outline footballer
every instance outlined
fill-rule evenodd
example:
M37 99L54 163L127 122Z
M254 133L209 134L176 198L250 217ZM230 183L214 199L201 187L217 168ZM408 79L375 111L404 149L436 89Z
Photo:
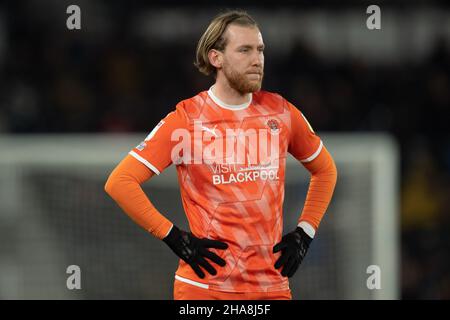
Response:
M331 156L302 113L292 104L278 94L261 90L264 73L264 42L258 26L254 19L244 11L228 11L214 18L198 42L195 65L202 74L214 76L215 82L209 89L181 102L151 131L149 135L120 162L110 175L104 189L134 221L169 247L180 259L174 282L174 299L259 299L292 299L288 281L296 272L306 253L331 200L337 177L337 169ZM176 165L183 207L189 223L189 230L181 230L156 209L140 186L153 176L158 175L171 164ZM286 159L289 152L311 173L305 204L296 225L283 236L283 209Z

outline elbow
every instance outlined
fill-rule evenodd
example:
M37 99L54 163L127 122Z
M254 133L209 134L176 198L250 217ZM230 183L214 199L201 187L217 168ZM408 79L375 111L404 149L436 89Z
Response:
M110 175L107 180L104 186L104 189L107 194L114 199L114 191L117 183L115 179L113 179L111 175Z
M318 165L312 173L313 178L321 179L325 179L334 186L335 186L337 182L338 172L334 159L330 156L328 156L326 162L321 163L319 167Z
M327 179L334 184L333 185L335 186L337 182L338 172L334 159L330 157L330 161L331 160L328 165L328 166L325 167L320 174L329 178Z
M139 184L130 176L118 170L114 170L110 175L107 180L104 186L104 190L110 197L116 201L120 201L123 197L124 190L128 190L134 187Z
M335 179L335 183L337 181L338 173L337 167L334 160L332 158L332 166L331 171Z
M336 164L332 156L327 151L326 153L327 159L321 169L321 174L331 177L333 183L336 184L337 180L338 172Z

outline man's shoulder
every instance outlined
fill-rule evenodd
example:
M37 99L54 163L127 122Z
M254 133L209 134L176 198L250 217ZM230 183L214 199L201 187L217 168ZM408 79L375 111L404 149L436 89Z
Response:
M182 100L176 105L176 109L184 113L189 116L192 115L197 114L201 109L206 102L207 96L207 91L202 91L197 94L196 95L186 99Z
M287 109L287 100L278 93L261 90L253 94L253 99L254 103L255 103L263 105L272 109L281 110Z

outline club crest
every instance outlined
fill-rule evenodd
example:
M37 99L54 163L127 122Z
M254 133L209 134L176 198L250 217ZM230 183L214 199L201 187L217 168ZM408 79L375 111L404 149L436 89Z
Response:
M270 132L273 134L279 133L280 127L278 121L275 119L269 119L266 124L270 128Z

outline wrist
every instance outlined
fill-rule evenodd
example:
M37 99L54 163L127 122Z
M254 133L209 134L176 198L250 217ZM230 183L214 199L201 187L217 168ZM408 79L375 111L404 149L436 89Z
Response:
M162 240L167 237L172 230L173 226L174 227L176 226L172 223L170 227L168 229L165 234L161 239Z
M297 232L304 243L309 247L310 243L312 242L313 238L312 238L305 232L303 228L299 227L297 227L295 231Z
M172 243L181 236L181 231L177 226L173 225L172 226L168 233L166 237L162 239L166 244Z
M316 231L314 227L309 223L303 220L302 222L301 220L297 227L301 228L311 239L313 239L315 235Z

